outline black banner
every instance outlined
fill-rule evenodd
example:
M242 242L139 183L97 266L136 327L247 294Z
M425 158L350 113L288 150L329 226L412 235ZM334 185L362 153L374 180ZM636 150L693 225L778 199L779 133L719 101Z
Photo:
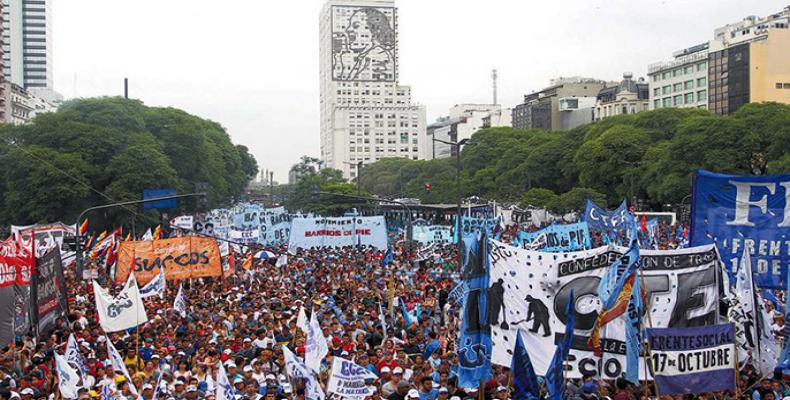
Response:
M57 249L53 249L43 256L37 259L36 270L31 283L31 304L33 308L33 319L39 337L48 336L55 327L55 322L58 317L65 318L67 314L67 296L60 253Z

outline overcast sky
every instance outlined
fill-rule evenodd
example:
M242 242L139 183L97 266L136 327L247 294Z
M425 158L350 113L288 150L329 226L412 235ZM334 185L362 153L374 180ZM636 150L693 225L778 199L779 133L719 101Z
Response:
M53 0L55 88L68 98L123 94L123 77L130 78L130 96L154 106L173 106L223 124L235 142L249 146L262 168L275 169L275 180L286 181L288 169L303 155L319 155L318 16L323 0ZM624 71L632 71L636 77L645 76L648 63L670 59L671 52L712 39L712 29L750 15L762 16L779 11L788 4L786 0L571 0L549 1L519 0L395 0L399 9L400 83L411 86L414 101L427 105L429 123L457 103L491 103L491 68L499 70L499 102L509 108L520 102L524 94L545 87L551 77L579 75L619 81Z

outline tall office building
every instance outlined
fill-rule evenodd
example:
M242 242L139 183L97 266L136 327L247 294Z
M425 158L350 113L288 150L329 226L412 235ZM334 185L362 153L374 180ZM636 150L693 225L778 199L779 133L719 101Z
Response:
M3 0L3 73L6 80L34 92L53 91L53 85L51 0Z
M398 14L393 0L328 0L320 13L320 104L321 158L325 166L343 171L345 178L357 177L356 163L360 161L366 164L388 157L425 158L425 107L412 103L410 86L401 86L398 81Z

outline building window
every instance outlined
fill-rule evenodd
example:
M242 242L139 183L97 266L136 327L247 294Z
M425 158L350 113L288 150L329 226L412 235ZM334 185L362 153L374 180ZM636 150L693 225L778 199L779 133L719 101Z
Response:
M677 83L673 85L673 92L678 92L682 91L682 85L681 83Z
M662 90L662 94L666 95L671 93L671 86L667 85L668 86L663 86Z
M677 77L677 76L681 75L681 71L680 69L676 69L672 71L672 75L673 77Z
M663 99L663 107L670 107L671 105L671 98L669 97L667 97Z
M697 71L703 71L707 69L707 64L708 63L704 62L697 65Z
M691 74L693 71L693 66L689 65L684 68L684 73L687 74Z
M660 99L655 99L654 102L654 108L657 109L661 107L661 103Z
M701 90L697 92L697 100L698 102L702 102L707 101L707 91L705 90Z
M681 95L677 95L673 97L673 105L678 106L683 104L683 99Z
M654 96L659 96L661 93L661 89L659 88L655 88L654 91Z
M669 72L663 72L662 75L662 79L667 79L669 76Z
M692 92L688 93L687 93L684 95L685 99L685 104L690 104L694 103L694 93Z
M690 90L694 88L694 82L693 80L689 80L684 82L684 90Z
M782 89L783 87L782 83L780 82L778 82L775 84L775 88L778 89Z
M697 79L697 87L704 87L707 85L707 81L705 77L703 77Z
M790 89L790 83L783 83L783 88L786 89Z

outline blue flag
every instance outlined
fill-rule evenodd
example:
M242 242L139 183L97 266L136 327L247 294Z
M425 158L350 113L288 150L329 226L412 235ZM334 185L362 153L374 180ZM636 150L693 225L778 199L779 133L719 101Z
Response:
M413 320L412 315L409 314L406 308L405 302L402 298L400 299L401 303L401 309L404 320L407 327L411 326L414 321Z
M540 398L540 386L529 356L528 352L524 345L521 331L518 331L511 367L514 387L513 400L531 400Z
M468 288L462 318L462 324L457 352L458 358L458 373L459 387L468 388L475 388L479 386L480 380L489 378L491 374L491 354L492 346L490 325L486 311L489 286L489 271L487 234L484 230L478 238L478 233L471 233L463 236L459 252L462 257L462 276Z
M564 370L563 365L569 354L574 334L574 329L575 317L574 313L575 305L575 300L572 289L571 290L566 308L566 312L567 320L564 335L559 341L556 348L555 353L547 371L545 378L546 385L549 393L550 400L562 400L564 396Z
M622 290L626 280L634 271L638 267L639 253L639 244L635 234L632 237L630 249L616 260L607 270L604 274L598 286L598 295L603 309L611 309L617 298Z
M781 369L783 370L790 369L790 323L786 322L790 320L790 305L784 309L785 317L785 324L783 330L783 332L785 339L778 361L777 369ZM790 299L790 273L787 277L788 281L787 286L785 299Z
M772 290L768 289L764 289L763 294L763 298L771 302L776 310L781 313L785 312L784 306L782 304L773 292Z
M642 327L641 320L644 309L644 302L642 296L639 275L634 280L634 282L625 317L626 317L626 373L625 378L635 384L639 385L639 350L642 343Z
M385 267L392 263L394 259L394 255L391 248L388 248L384 256L381 261L380 265L381 267Z

